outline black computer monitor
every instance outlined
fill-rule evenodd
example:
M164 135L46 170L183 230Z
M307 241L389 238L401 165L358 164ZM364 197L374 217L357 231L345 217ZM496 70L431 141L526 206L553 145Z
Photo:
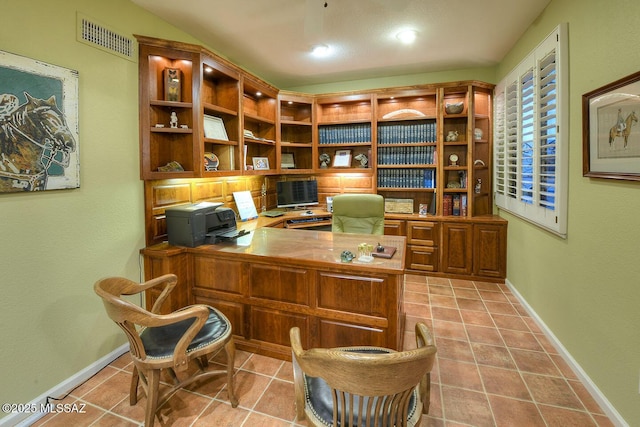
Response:
M281 208L282 207L305 208L307 206L318 204L317 180L292 180L290 181L279 181L276 183L277 187L277 207Z

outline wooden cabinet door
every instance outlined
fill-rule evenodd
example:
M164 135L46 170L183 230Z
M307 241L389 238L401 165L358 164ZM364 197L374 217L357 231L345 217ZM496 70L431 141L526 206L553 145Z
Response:
M506 277L506 225L476 224L474 227L474 244L473 253L474 253L473 270L474 274L483 276L503 278Z
M468 275L472 273L473 251L473 234L472 224L457 223L451 222L443 222L442 227L441 264L443 273L460 274Z

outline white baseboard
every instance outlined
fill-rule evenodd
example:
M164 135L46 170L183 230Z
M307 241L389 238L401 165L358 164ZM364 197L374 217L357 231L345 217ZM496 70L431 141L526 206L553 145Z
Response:
M509 288L512 293L519 301L542 330L555 348L585 386L593 398L598 403L605 413L614 424L619 427L629 427L629 425L612 405L608 400L568 351L557 338L512 284L507 279L505 283Z
M129 344L125 344L113 351L67 379L26 404L29 407L39 408L47 403L47 396L53 396L57 397L64 395L86 381L98 372L123 354L129 351ZM28 427L47 414L43 412L29 413L14 413L0 419L0 427Z

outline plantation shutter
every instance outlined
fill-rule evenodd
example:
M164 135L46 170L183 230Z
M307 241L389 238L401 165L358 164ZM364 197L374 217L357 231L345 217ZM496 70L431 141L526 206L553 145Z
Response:
M562 236L566 236L566 222L568 127L566 123L568 116L562 113L563 100L567 99L560 53L566 51L566 24L559 27L498 84L495 89L494 164L494 188L496 205Z

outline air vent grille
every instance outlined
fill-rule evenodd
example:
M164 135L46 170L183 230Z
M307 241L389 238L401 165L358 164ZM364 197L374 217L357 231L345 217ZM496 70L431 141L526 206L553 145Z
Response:
M135 40L129 37L124 36L100 24L96 23L87 17L78 13L77 25L78 23L78 32L77 36L78 40L86 44L133 61L137 60L136 44Z

